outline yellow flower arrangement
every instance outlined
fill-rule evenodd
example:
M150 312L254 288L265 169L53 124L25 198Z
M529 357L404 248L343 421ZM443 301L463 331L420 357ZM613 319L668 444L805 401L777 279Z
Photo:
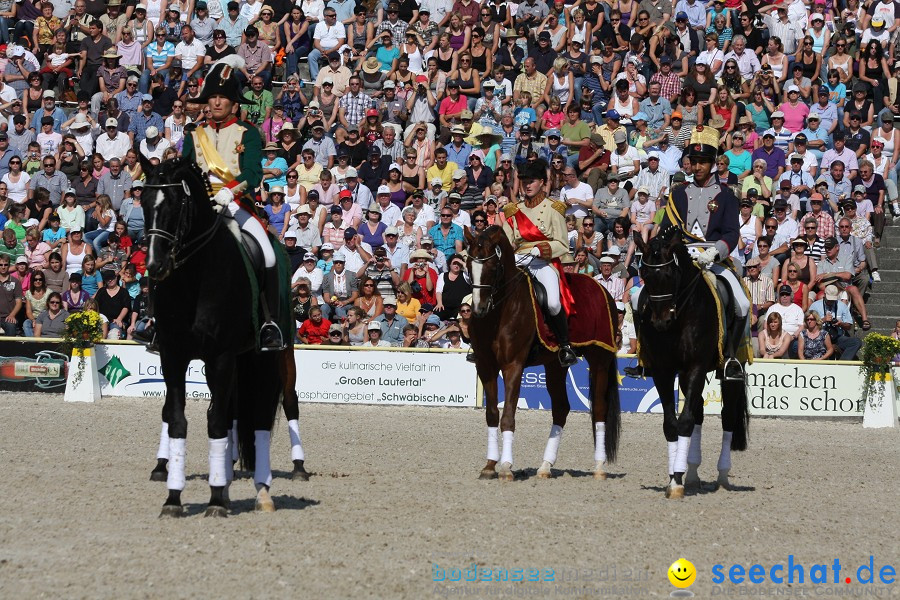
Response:
M102 319L97 311L88 310L71 314L65 321L62 349L66 353L71 352L78 355L79 359L74 383L79 383L83 375L85 361L83 350L92 346L103 339Z

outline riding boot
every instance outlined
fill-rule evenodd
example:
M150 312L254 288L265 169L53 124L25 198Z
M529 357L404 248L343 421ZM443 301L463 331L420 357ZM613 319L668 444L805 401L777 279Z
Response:
M149 279L149 287L147 313L148 321L146 327L141 331L135 331L132 338L139 343L146 345L146 350L153 354L159 354L159 347L157 339L157 332L155 324L154 309L152 290L154 283L152 279Z
M286 347L282 333L276 321L280 312L279 276L277 265L266 269L262 282L260 293L263 304L263 313L265 321L261 327L259 335L260 343L260 351L280 351Z
M728 329L728 336L725 347L725 363L723 369L723 381L743 381L745 377L744 368L742 364L738 359L738 353L742 343L744 342L745 329L747 317L735 317Z
M558 314L554 316L550 316L548 321L558 341L560 347L558 354L560 364L564 367L570 367L576 364L578 361L577 357L569 342L569 336L567 316L564 310L560 310Z

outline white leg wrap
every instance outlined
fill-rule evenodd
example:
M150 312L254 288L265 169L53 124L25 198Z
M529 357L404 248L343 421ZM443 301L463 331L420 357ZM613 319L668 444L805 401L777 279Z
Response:
M232 455L234 444L234 442L231 436L230 430L228 436L224 439L226 440L225 461L226 486L232 482L234 478L234 464L232 459Z
M228 445L228 437L217 439L209 438L209 485L217 487L226 486L229 482L226 463L230 463L230 456L227 455Z
M254 476L257 492L262 485L267 487L271 486L272 478L270 463L270 431L264 430L255 430L255 445L256 459Z
M731 450L730 446L732 441L733 432L729 432L723 431L722 444L720 456L717 464L717 468L719 471L730 470L732 465L731 460Z
M607 457L605 447L605 422L595 422L595 445L594 458L595 462L606 463Z
M158 450L156 458L169 460L169 446L168 425L166 422L162 422Z
M691 438L687 461L690 464L700 466L702 458L701 441L701 425L695 425Z
M676 457L677 447L677 442L667 442L668 460L668 473L670 476L674 474L675 461Z
M551 428L548 440L545 449L543 460L553 465L557 461L558 450L564 428L554 424Z
M229 433L231 439L232 461L236 462L239 458L238 441L237 424L237 420L234 420L232 428Z
M512 448L514 435L514 431L502 431L502 445L501 464L506 463L513 464L513 457Z
M500 457L498 442L498 427L488 427L487 430L488 434L487 445L487 460L499 461Z
M690 444L691 438L686 436L679 436L678 438L676 452L674 467L674 472L677 473L679 472L684 473L687 469L687 456Z
M186 440L183 438L169 438L169 459L168 468L167 489L172 490L183 490L185 485L185 476Z
M295 419L288 421L288 428L291 445L291 460L305 460L305 455L302 446L298 420Z

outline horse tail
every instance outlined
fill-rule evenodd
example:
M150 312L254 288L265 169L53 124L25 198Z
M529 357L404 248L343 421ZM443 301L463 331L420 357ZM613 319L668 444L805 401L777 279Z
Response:
M277 413L281 405L283 392L281 367L277 358L269 354L250 351L238 357L238 392L237 397L238 445L242 469L252 471L256 466L255 430L272 431Z
M608 462L614 462L616 459L621 430L621 419L618 377L618 369L616 355L612 354L609 360L607 377L606 400L607 409L605 417L606 428L605 443L606 454Z
M749 438L749 406L746 386L743 381L731 381L722 383L723 398L722 417L723 430L733 432L731 444L731 451L743 451L747 449Z

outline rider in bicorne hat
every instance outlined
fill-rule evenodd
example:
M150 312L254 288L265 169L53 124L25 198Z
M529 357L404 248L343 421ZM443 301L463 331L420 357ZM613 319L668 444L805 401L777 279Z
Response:
M275 321L278 314L279 281L275 254L264 227L256 214L253 200L244 194L259 188L262 177L262 139L258 129L253 125L240 120L237 116L242 99L236 71L243 67L243 59L235 54L217 61L209 71L196 102L209 104L210 118L185 136L182 153L184 158L195 161L209 175L215 194L212 200L237 222L241 230L251 235L260 247L264 258L266 273L260 284L265 304L265 320L260 331L260 350L280 350L286 347L283 335Z
M741 344L745 342L746 321L750 307L750 300L740 281L729 256L738 243L740 227L738 199L728 186L721 185L713 175L713 167L719 151L719 132L713 127L700 125L695 128L685 154L690 160L694 181L674 188L671 201L667 204L660 231L671 225L681 228L686 243L714 242L711 246L699 252L695 259L699 266L710 269L719 278L728 283L734 303L735 316L725 338L724 352L726 357L724 377L730 380L743 380L743 367L736 359Z
M517 254L517 263L525 266L535 279L543 285L547 294L548 323L556 336L560 347L559 354L560 363L567 367L576 364L577 358L570 344L567 317L575 308L572 296L565 284L560 257L567 255L569 251L567 230L565 220L566 204L549 199L544 192L547 175L547 163L539 160L521 165L517 171L524 197L522 201L504 206L504 218L500 224Z

